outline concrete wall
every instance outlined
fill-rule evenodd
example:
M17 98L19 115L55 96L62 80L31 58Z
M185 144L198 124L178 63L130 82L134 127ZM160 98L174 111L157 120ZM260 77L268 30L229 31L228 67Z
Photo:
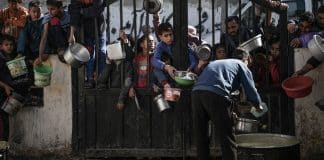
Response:
M11 131L10 138L11 146L12 150L18 154L34 155L55 152L61 154L67 154L71 151L72 129L72 101L71 68L67 65L60 62L56 56L51 56L49 60L51 62L53 69L51 85L44 88L44 106L40 107L25 107L18 112L16 116L10 118ZM56 151L60 150L60 152Z
M321 111L318 107L314 105L316 101L324 98L324 64L322 64L312 71L310 71L307 75L312 77L314 80L314 84L312 89L312 93L308 96L303 98L295 99L295 116L296 130L296 134L298 138L301 142L301 151L303 159L311 159L310 157L320 153L323 159L324 155L324 111ZM295 49L295 69L298 70L303 66L311 55L307 49Z

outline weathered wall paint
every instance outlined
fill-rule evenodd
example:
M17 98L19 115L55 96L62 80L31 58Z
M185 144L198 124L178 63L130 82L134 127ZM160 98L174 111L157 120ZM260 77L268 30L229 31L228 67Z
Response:
M45 153L60 150L59 154L69 153L71 151L72 129L72 100L71 69L69 65L61 63L56 56L51 56L50 59L53 69L50 86L44 87L44 106L40 107L25 107L20 110L16 116L10 118L11 131L11 135L10 135L12 150L18 153L33 154Z
M301 154L304 159L310 159L310 157L320 153L324 155L324 111L321 111L318 107L314 105L316 101L324 98L324 64L322 64L312 71L310 71L307 75L312 77L314 80L314 84L312 89L312 93L306 97L297 99L295 99L295 115L296 131L296 135L301 142ZM311 55L308 49L303 49L299 48L295 50L295 70L299 70L306 62Z
M110 13L114 13L109 16L110 21L109 22L109 32L110 37L108 38L110 42L115 41L118 37L118 31L122 28L127 32L125 33L134 35L134 26L135 24L133 19L134 13L133 5L132 1L123 1L123 22L121 27L120 16L120 2L118 1L110 5ZM221 23L222 13L224 10L221 6L224 2L215 2L215 23L216 24L212 25L212 8L211 1L203 1L202 4L201 19L202 23L201 30L202 39L206 40L206 41L211 43L212 39L212 27L214 27L216 31L215 38L218 43L220 36ZM137 17L136 22L136 35L142 35L143 31L143 28L146 24L146 13L142 6L144 0L137 0L136 3L136 13ZM199 22L198 20L199 16L198 5L198 1L194 0L189 0L188 7L188 18L189 16L188 24L194 26L198 26ZM161 22L168 22L173 24L173 8L172 4L173 0L164 0L163 3L162 9L160 13ZM149 23L150 27L153 27L152 22L153 16L151 13L149 16ZM225 16L225 14L222 15Z

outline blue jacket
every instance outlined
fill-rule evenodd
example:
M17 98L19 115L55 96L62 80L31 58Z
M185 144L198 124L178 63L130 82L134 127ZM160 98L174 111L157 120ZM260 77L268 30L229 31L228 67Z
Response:
M222 60L217 60L210 62L200 75L196 83L193 88L193 90L204 90L213 92L221 96L230 98L230 93L240 88L240 86L243 86L248 100L256 105L261 104L261 99L255 87L252 74L248 67L241 60L233 59L226 59Z
M157 68L161 70L165 69L164 68L165 63L161 60L162 55L164 54L168 54L170 58L171 56L172 58L172 45L168 45L162 41L160 41L157 45L155 49L154 50L154 54L152 63L153 67ZM193 51L188 47L188 51L190 64L190 68L193 69L197 64L197 59Z
M18 53L31 54L38 54L36 55L29 55L32 56L38 56L39 46L42 32L43 28L42 23L43 19L42 17L39 19L35 21L32 21L30 17L28 17L27 22L24 27L21 31L19 35L17 46L17 51Z

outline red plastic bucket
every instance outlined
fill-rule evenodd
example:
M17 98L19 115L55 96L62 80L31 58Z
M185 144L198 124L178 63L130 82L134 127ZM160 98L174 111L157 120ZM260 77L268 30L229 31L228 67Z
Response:
M288 96L294 98L300 98L304 97L308 95L312 92L312 86L314 82L314 81L311 77L307 76L298 76L294 77L291 77L287 79L282 82L282 87L285 91L287 95Z

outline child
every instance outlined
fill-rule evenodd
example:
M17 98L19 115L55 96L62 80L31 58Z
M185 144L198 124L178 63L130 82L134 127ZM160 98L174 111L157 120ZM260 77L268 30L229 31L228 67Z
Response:
M161 41L157 44L157 46L154 51L154 54L152 64L154 68L153 70L154 74L159 82L163 87L171 87L169 82L172 82L172 78L170 77L174 77L174 73L176 69L172 64L172 58L173 36L173 29L171 24L167 22L166 23L162 23L158 26L157 31L158 36ZM190 66L187 70L189 71L194 69L196 65L197 61L192 51L188 48L189 52ZM171 64L167 64L162 58L165 57L163 56L171 58L170 59Z
M227 58L227 55L225 51L225 46L222 44L218 43L214 45L215 57L216 60L224 59Z
M0 12L0 22L2 23L3 27L1 30L1 33L4 34L8 34L12 36L17 40L20 30L24 27L28 13L27 14L27 9L21 6L20 7L21 0L8 0L8 8L5 9Z
M255 84L256 87L259 88L264 87L264 86L266 83L267 72L267 68L266 63L267 65L267 59L265 53L266 53L265 49L260 47L261 48L256 49L255 53L253 56L253 62L249 67L249 68L251 71L252 72Z
M270 73L270 77L272 81L273 84L280 84L280 78L279 74L280 64L280 40L276 37L269 41L270 47L269 65Z
M10 96L13 91L13 86L14 82L13 81L9 70L6 64L7 61L11 60L13 56L11 55L14 49L14 37L7 35L3 35L1 39L0 40L0 105L2 106L8 96ZM8 141L9 131L9 121L8 114L1 109L0 110L0 140Z
M63 55L63 54L65 50L68 46L68 42L70 17L67 12L63 10L63 4L62 0L47 0L46 2L49 13L49 15L45 15L42 22L43 26L43 30L39 47L39 57L36 59L35 64L39 64L44 60L48 59L48 54L58 54L60 60L64 62ZM46 54L43 53L45 52Z
M40 3L38 0L34 0L29 2L28 9L29 17L28 15L26 24L20 33L18 40L17 49L17 53L20 55L25 55L27 60L35 60L38 56L39 51L39 47L42 31L42 21Z
M13 60L17 55L14 51L15 40L14 37L6 34L2 35L2 36L0 40L0 52L2 56L3 59L7 62Z
M124 52L125 50L126 55L125 62L127 73L126 72L126 77L130 77L131 72L131 66L132 60L134 56L133 48L134 46L134 41L132 37L128 35L127 36L123 30L120 30L119 34L119 38L118 38L121 42L122 48ZM107 61L105 66L101 74L98 79L98 84L97 88L100 89L105 89L107 86L107 82L113 71L117 66L118 64L116 63L121 63L121 60L109 60L107 57Z
M148 74L152 73L152 66L149 65L152 59L152 54L151 54L154 48L154 39L152 35L143 35L137 42L137 54L133 60L133 65L132 69L133 69L132 73L133 77L130 80L133 82L124 83L126 84L122 90L119 96L118 102L116 106L117 109L121 110L123 109L125 105L125 100L128 92L129 97L134 97L135 95L135 88L145 88L149 86L148 79ZM150 76L150 80L153 80L153 78L151 74ZM154 88L155 91L157 91L157 88Z
M73 44L75 41L75 33L79 36L81 35L81 31L83 31L84 39L84 43L85 47L89 49L90 55L90 60L86 63L85 68L86 73L85 78L86 80L84 84L84 88L93 88L95 83L94 79L96 78L94 72L95 74L96 67L98 67L98 74L96 72L97 78L101 75L105 65L106 55L106 26L107 14L105 9L106 5L105 4L106 2L102 0L72 0L69 6L69 13L71 17L70 26L70 30L69 43ZM96 36L98 36L98 45L96 48ZM96 62L96 57L98 57L98 62ZM97 35L95 34L97 29Z

